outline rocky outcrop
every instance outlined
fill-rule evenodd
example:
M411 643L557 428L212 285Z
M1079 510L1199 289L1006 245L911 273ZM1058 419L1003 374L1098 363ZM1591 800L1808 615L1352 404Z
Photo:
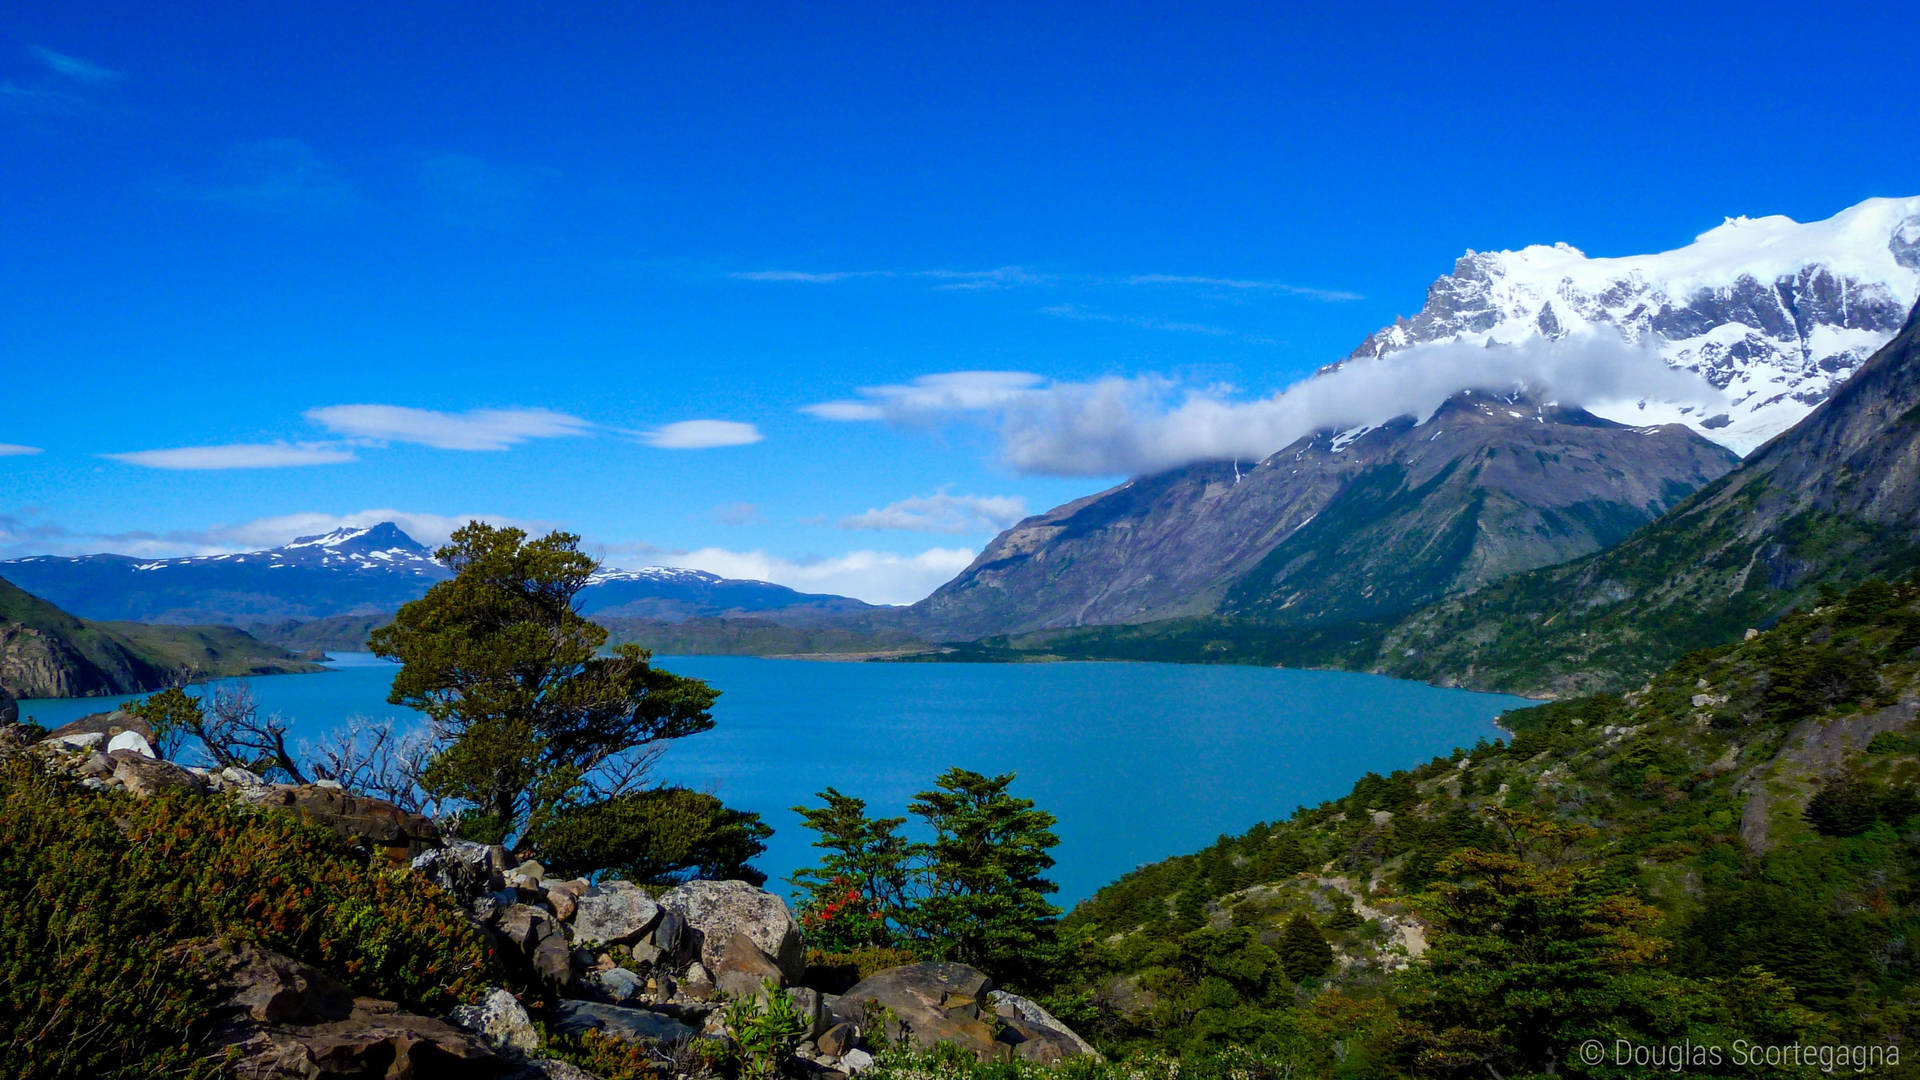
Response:
M693 881L675 888L662 895L660 903L681 914L702 963L711 971L718 972L728 944L735 934L743 934L774 962L788 982L797 982L805 966L800 926L779 896L741 881Z
M1018 1059L1053 1065L1077 1056L1099 1056L1090 1045L1032 1001L995 990L984 972L955 963L919 963L886 970L866 978L831 1003L835 1018L858 1029L861 1024L883 1023L887 1039L927 1050L942 1042L959 1046L976 1054L983 1061Z
M306 821L327 827L339 835L366 842L401 864L440 844L440 832L431 819L404 810L386 800L350 795L337 785L324 783L299 785L266 785L247 791L241 798L254 805L287 810Z

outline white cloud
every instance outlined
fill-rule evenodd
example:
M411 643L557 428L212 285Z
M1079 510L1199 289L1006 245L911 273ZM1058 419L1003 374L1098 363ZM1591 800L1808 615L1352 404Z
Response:
M261 444L234 444L173 448L104 454L99 456L125 463L168 470L210 470L295 467L342 463L357 460L353 450L341 443L301 443L276 442Z
M83 82L97 84L116 82L125 78L125 73L66 54L38 46L28 46L28 51L51 71L57 74Z
M652 557L656 564L705 570L725 577L769 581L805 592L828 593L850 596L873 603L904 604L923 598L969 565L977 552L962 548L932 548L912 555L866 550L813 559L792 559L757 550L741 552L718 548L705 548L693 551L662 553Z
M943 491L932 495L912 497L841 519L837 527L847 530L911 531L953 534L998 532L1027 516L1025 500L1014 496L951 495Z
M43 452L41 448L18 444L0 443L0 456L10 456L35 455Z
M309 409L304 415L309 420L338 434L386 442L403 442L444 449L476 451L501 451L532 439L577 436L590 433L594 426L581 418L543 408L480 409L459 413L377 404L351 404Z
M705 419L672 423L640 433L641 440L653 447L667 449L701 449L745 445L763 441L764 435L751 423Z
M1105 476L1154 472L1201 460L1259 460L1316 430L1352 428L1410 415L1424 420L1452 394L1469 389L1504 392L1524 387L1536 397L1598 409L1642 399L1721 406L1721 394L1696 375L1671 368L1648 346L1632 346L1611 335L1599 334L1515 347L1486 347L1465 343L1426 345L1325 371L1264 399L1237 400L1223 387L1188 388L1156 375L1056 384L1018 373L967 372L923 377L905 386L865 388L858 399L808 407L814 415L837 420L933 420L958 414L997 422L1004 462L1021 471L1035 474ZM961 390L941 393L949 383Z
M19 516L0 515L0 558L47 554L58 555L113 553L148 558L239 553L282 545L299 537L320 534L344 527L361 528L389 521L430 549L445 543L452 532L473 520L517 526L539 536L555 527L551 523L486 513L443 515L391 509L369 509L350 513L300 512L196 529L110 532L72 529L30 513Z
M957 412L980 412L1001 408L1033 392L1046 381L1037 374L1012 371L962 371L921 376L906 384L858 388L858 399L825 402L802 407L802 411L822 419L837 421L916 420Z

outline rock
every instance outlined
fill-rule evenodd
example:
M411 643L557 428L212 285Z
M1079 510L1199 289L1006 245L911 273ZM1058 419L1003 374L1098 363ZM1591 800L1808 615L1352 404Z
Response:
M95 777L103 779L111 777L117 764L113 759L100 752L94 752L78 765L77 770L80 775L90 777Z
M776 895L741 881L692 881L676 887L660 898L661 905L682 915L699 951L700 961L717 973L720 956L735 933L745 933L763 953L773 959L789 983L797 983L804 972L804 952L800 928L784 901Z
M135 731L123 731L111 737L107 743L106 749L108 753L123 750L134 752L147 757L157 757L154 749L146 737Z
M134 732L150 742L155 734L146 721L123 709L117 709L110 712L91 714L54 729L46 737L46 741L58 740L85 734L100 734L103 742L123 732Z
M516 903L498 912L494 921L494 927L497 933L523 955L529 955L541 934L541 930L550 917L544 912L530 906Z
M529 1062L525 1069L513 1075L509 1080L600 1080L595 1075L569 1063L553 1059L541 1059Z
M822 1035L833 1021L832 1015L827 1011L823 997L817 990L805 987L793 987L786 990L798 1013L808 1026L802 1036L803 1041L811 1041Z
M146 797L168 790L204 791L202 780L182 767L153 757L126 750L121 750L107 756L114 762L112 781L137 797Z
M943 1041L974 1052L982 1060L992 1060L1009 1052L996 1045L994 1026L986 1009L991 982L983 972L956 963L920 963L883 970L858 983L836 1003L843 1015L848 1007L864 1011L872 1004L892 1010L885 1036L892 1042L909 1041L918 1049L926 1050Z
M645 984L638 974L624 968L617 967L602 971L592 972L580 980L584 988L598 999L613 1004L623 1004L640 999L645 991Z
M717 988L713 977L703 964L695 960L687 969L681 981L680 992L682 996L695 1001L706 1001L712 998Z
M779 965L744 933L736 932L729 938L721 955L712 970L716 987L734 998L759 994L769 980L777 987L784 985L785 979Z
M517 871L537 883L547 876L544 867L535 860L526 860L516 867Z
M574 965L564 928L545 911L523 904L513 904L500 911L495 918L494 930L507 947L506 952L509 957L517 956L534 975L548 986L563 990L573 983Z
M875 1062L873 1055L866 1051L857 1048L848 1050L840 1056L840 1063L844 1070L850 1074L857 1074L871 1068Z
M676 961L682 958L689 943L685 918L681 913L670 908L663 908L661 917L647 936L647 942L669 961Z
M408 862L428 850L441 846L439 830L429 818L404 810L389 801L347 794L337 786L311 784L307 785L274 785L249 794L247 801L258 806L289 809L304 820L331 828L337 835L368 842L396 862Z
M79 732L66 735L49 735L38 744L45 747L78 751L83 750L104 750L107 736L99 732Z
M493 868L487 847L470 841L448 840L444 846L421 853L412 860L411 867L448 893L477 917L485 920L492 916L497 906L492 896L500 884L497 871Z
M1101 1057L1093 1046L1033 1001L995 989L987 995L995 1013L1004 1023L999 1039L1012 1044L1015 1057L1042 1064L1053 1065L1075 1056Z
M576 910L576 902L572 894L563 889L552 889L545 893L546 901L557 918L563 921L572 920Z
M661 907L639 887L628 882L613 879L588 889L577 899L573 920L573 934L576 942L583 945L625 943L637 940L649 930L660 917Z
M694 1029L672 1018L647 1010L567 999L554 1007L554 1030L561 1034L577 1035L589 1030L597 1030L616 1037L636 1041L660 1042L691 1038L696 1034Z
M0 729L17 724L19 720L19 712L17 700L5 687L0 687Z
M833 1024L816 1038L816 1045L822 1054L834 1057L840 1057L853 1048L857 1038L858 1029L852 1023L840 1022Z
M480 1036L495 1049L514 1054L529 1055L538 1050L540 1041L538 1032L525 1008L510 991L496 988L485 995L479 1004L458 1006L453 1010L452 1019L455 1024Z
M224 998L208 1041L215 1058L231 1055L230 1074L245 1080L446 1080L500 1076L513 1066L479 1039L446 1022L401 1011L391 1002L355 997L322 971L252 944L191 944L174 950L175 957L191 957L209 967Z

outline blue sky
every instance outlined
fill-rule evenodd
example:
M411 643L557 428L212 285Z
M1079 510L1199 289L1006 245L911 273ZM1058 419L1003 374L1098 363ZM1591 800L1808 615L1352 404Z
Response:
M556 12L493 4L169 5L25 3L0 15L0 365L0 444L39 452L0 455L0 555L95 550L172 553L256 546L336 522L394 515L427 535L473 513L577 530L617 565L674 562L895 602L925 594L1011 519L1117 482L1127 462L1023 458L1003 442L1004 403L1024 389L1120 378L1163 391L1266 395L1345 355L1372 329L1419 308L1426 285L1464 251L1567 241L1596 256L1670 249L1733 214L1823 218L1864 198L1916 190L1912 70L1893 43L1913 40L1920 18L1893 5L1695 11L1688 5L1287 8L1283 5L578 5Z

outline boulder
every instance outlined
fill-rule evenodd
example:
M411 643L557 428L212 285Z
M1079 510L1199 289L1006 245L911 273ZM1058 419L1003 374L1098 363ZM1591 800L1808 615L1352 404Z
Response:
M337 786L312 784L304 785L273 785L247 794L247 801L258 806L288 809L306 821L325 826L342 836L367 842L396 862L408 862L427 850L441 846L439 830L429 818L406 811L386 800L348 794Z
M692 1038L697 1034L694 1029L672 1018L648 1010L566 999L554 1007L554 1030L562 1034L578 1035L590 1030L597 1030L609 1035L633 1041L661 1042Z
M423 852L412 860L411 867L448 893L476 916L484 920L492 916L496 908L494 893L501 888L500 874L493 866L488 846L469 841L448 840L444 846Z
M1011 1045L1017 1058L1042 1064L1054 1065L1075 1056L1101 1057L1094 1047L1037 1004L1025 998L994 989L987 995L990 1005L1003 1024L998 1039Z
M113 735L106 744L106 751L110 753L122 750L130 751L148 757L157 757L155 751L149 740L138 732L129 730Z
M996 1042L994 1024L987 997L993 986L984 972L956 963L917 963L883 970L861 981L834 1003L843 1020L848 1009L865 1012L883 1007L891 1012L884 1035L892 1042L910 1041L915 1048L925 1050L943 1042L961 1046L984 1061L1010 1057L1011 1049Z
M717 972L720 958L734 934L742 933L777 964L787 982L796 984L804 972L804 952L800 927L781 897L741 881L692 881L675 887L660 898L661 905L682 915L688 932L699 952L699 957L709 970Z
M137 797L147 797L163 791L176 790L204 791L204 781L183 767L161 759L128 750L118 750L107 756L114 762L111 781Z
M485 995L479 1004L456 1006L451 1018L455 1024L478 1035L495 1049L511 1054L530 1055L539 1048L540 1038L527 1011L509 990L495 988Z
M515 1067L481 1040L444 1021L403 1012L391 1002L355 997L337 981L308 965L251 944L192 944L174 949L174 957L203 965L224 997L208 1039L215 1057L228 1057L229 1075L249 1080L455 1080L498 1077Z
M564 922L572 919L577 909L577 903L572 893L567 890L557 888L546 891L545 896L546 901L556 917Z
M857 1074L870 1068L876 1063L873 1055L867 1051L855 1048L846 1051L841 1057L841 1066L850 1074Z
M858 1028L853 1024L845 1022L838 1022L829 1027L816 1038L816 1045L820 1053L836 1057L843 1055L854 1046L858 1035Z
M639 939L660 919L661 907L640 887L626 881L610 880L587 889L576 899L572 925L575 942L582 945L628 944Z
M0 685L0 729L17 724L19 720L19 710L16 698L4 687Z
M117 709L110 712L91 714L54 729L46 737L46 742L81 735L100 734L102 742L124 732L134 732L150 742L154 736L151 726L146 721L123 709Z
M751 996L760 993L769 980L777 987L785 984L785 978L779 965L744 933L736 932L728 940L719 958L711 970L718 989L733 997Z
M580 980L582 988L597 999L610 1004L624 1004L639 1000L645 992L645 982L638 974L625 968L615 967L610 969L591 972Z
M548 986L563 990L573 982L573 961L564 928L545 911L523 904L513 904L501 910L495 918L494 929L505 945L508 956L517 956L531 973Z
M826 1008L823 996L816 990L805 987L791 987L785 991L795 1006L795 1010L807 1025L802 1040L815 1040L823 1034L835 1019Z

